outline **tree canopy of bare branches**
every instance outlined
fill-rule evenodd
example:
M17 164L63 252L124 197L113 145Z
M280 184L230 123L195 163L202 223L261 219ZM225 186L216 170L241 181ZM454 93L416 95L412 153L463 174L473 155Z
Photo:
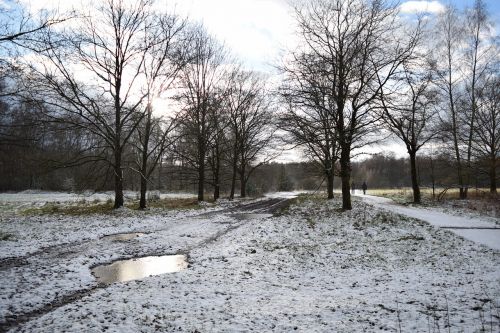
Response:
M420 33L419 28L406 34L397 17L397 8L379 0L370 1L356 0L314 0L296 8L296 15L301 40L305 44L304 51L315 56L311 58L321 70L320 74L328 84L329 93L334 104L333 115L336 136L340 153L340 175L342 183L342 208L348 210L352 208L350 193L351 155L353 150L366 144L370 133L379 120L375 111L378 97L382 89L398 71L402 64L413 52Z
M490 191L493 195L497 193L497 169L500 163L500 77L496 72L487 82L484 88L477 97L477 111L476 118L477 124L472 141L474 157L479 163L486 162L490 185Z
M441 97L441 115L443 126L443 137L445 142L450 144L455 160L460 199L466 199L468 189L471 185L474 159L474 138L478 130L481 130L478 123L478 97L489 82L492 72L498 71L498 41L491 35L491 27L484 1L478 0L464 13L459 12L454 6L448 5L444 12L440 14L435 27L435 42L432 61L435 75L434 83L439 89Z
M32 94L30 98L43 102L53 111L49 115L54 121L65 122L75 127L84 129L101 138L105 145L105 153L102 157L113 167L115 188L115 208L123 206L123 175L122 154L132 135L141 123L148 108L144 107L152 93L150 87L144 90L145 82L152 79L146 75L160 76L164 74L163 65L169 62L157 60L170 57L168 45L172 40L172 28L168 23L171 18L157 15L151 10L152 1L140 0L130 3L118 0L106 0L93 12L80 15L78 24L67 27L61 31L47 31L44 42L47 46L39 55L39 62L30 64L32 81L37 87L29 90ZM146 72L144 66L149 66Z
M431 73L422 62L423 58L405 62L402 67L402 73L395 77L395 82L389 87L381 91L381 102L383 113L382 117L391 132L403 142L410 157L411 180L413 192L413 199L414 203L421 203L421 197L417 171L417 152L427 143L433 139L438 135L439 131L437 124L437 104L436 92L432 86L432 77Z
M211 142L220 129L215 128L212 120L215 114L221 111L219 99L223 96L220 86L225 74L224 62L227 58L227 53L222 45L206 32L204 28L200 27L194 32L191 50L190 60L180 74L180 83L181 91L177 97L182 109L179 119L180 127L183 137L183 143L179 145L178 154L197 172L198 194L198 200L203 202L206 180L207 156Z
M0 45L10 43L23 47L32 48L40 42L40 33L49 28L59 23L65 22L73 16L71 12L63 15L55 11L42 11L38 13L33 13L21 3L18 1L13 1L0 6Z
M328 199L333 199L334 168L339 156L337 134L335 125L336 105L330 93L332 87L328 79L324 76L321 62L316 59L314 54L301 53L292 55L293 59L289 64L285 64L282 69L285 75L283 84L279 91L285 110L281 115L278 126L290 135L286 142L302 147L310 158L319 163L327 181L327 193Z
M275 134L273 119L273 111L270 100L267 95L267 90L263 83L264 79L256 73L242 70L238 67L231 72L228 79L229 82L225 100L225 104L229 114L229 123L230 161L232 170L230 200L234 198L236 177L238 175L240 182L240 197L246 197L247 182L254 171L263 164L267 162L274 156L270 146Z

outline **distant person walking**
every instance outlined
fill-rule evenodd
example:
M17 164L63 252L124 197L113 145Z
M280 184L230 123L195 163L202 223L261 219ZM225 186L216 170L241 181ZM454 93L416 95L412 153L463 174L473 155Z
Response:
M353 181L351 185L351 189L353 196L355 193L355 184Z
M364 196L366 194L367 186L366 182L363 182L362 187Z

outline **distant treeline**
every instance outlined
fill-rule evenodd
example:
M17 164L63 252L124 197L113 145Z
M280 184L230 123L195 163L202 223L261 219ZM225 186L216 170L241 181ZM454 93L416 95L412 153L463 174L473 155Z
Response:
M105 163L99 161L91 165L86 164L81 166L68 168L60 167L56 168L48 162L40 164L40 156L43 156L45 161L55 160L65 153L45 144L26 146L12 146L7 150L0 150L0 191L20 191L28 189L35 189L61 191L106 191L113 190L113 173ZM324 192L326 184L321 166L314 162L299 162L297 163L269 163L256 170L249 180L247 186L247 193L252 196L274 191L317 190ZM398 188L411 186L409 171L409 159L396 157L392 155L375 155L352 164L352 181L358 189L365 181L369 188ZM151 177L150 189L168 192L197 192L197 179L192 170L172 161L164 160ZM443 156L423 156L419 158L419 181L422 187L455 187L456 171L451 158ZM488 187L488 179L487 168L479 165L472 186L480 188ZM131 169L125 169L125 174L130 173L125 182L125 189L139 191L139 180ZM226 175L221 182L221 193L223 198L229 194L231 182L229 170L223 170L222 174ZM340 178L336 177L334 183L335 190L340 190ZM56 143L56 137L49 140ZM131 166L134 161L129 161Z

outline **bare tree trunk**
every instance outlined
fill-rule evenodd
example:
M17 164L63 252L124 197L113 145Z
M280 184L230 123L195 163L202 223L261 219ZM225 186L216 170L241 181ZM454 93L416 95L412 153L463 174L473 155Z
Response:
M334 198L333 189L334 176L332 174L328 174L327 179L327 191L328 199L332 199Z
M459 148L458 130L458 126L456 116L456 110L455 112L453 97L451 91L449 91L450 104L452 115L452 130L453 142L455 154L457 165L457 173L459 186L460 196L459 194L460 199L466 199L466 192L464 192L464 186L463 171L461 158ZM450 87L451 90L451 84Z
M145 209L146 207L146 200L147 186L147 182L146 178L141 175L140 190L140 196L139 209Z
M241 180L241 184L240 195L241 198L246 198L246 182L245 180Z
M419 185L418 180L418 175L416 161L416 152L410 152L409 155L410 155L411 173L411 178L413 194L413 202L419 204L421 203L421 197Z
M122 162L122 154L120 148L116 148L114 154L115 160L114 167L115 181L114 192L115 190L114 209L122 207L124 203L123 190L123 173L121 164Z
M215 201L219 199L220 195L220 163L221 165L220 158L221 160L220 155L218 143L217 143L215 148L216 154L215 160L214 175L214 191L213 196Z
M233 159L232 170L231 189L229 198L232 200L234 199L235 189L236 183L237 165L237 160L235 156ZM236 150L234 153L236 157Z
M214 192L213 196L215 201L219 199L220 197L220 185L218 183L219 179L218 181L218 175L216 179L217 183L214 187Z
M144 141L142 147L142 157L140 175L141 179L140 184L140 196L139 209L145 209L146 207L147 180L148 175L148 159L149 141L151 133L151 124L152 110L149 108L152 107L148 105L148 109L145 121L146 120L144 132Z
M245 167L243 164L242 167L240 171L240 194L241 198L245 198L246 196L246 184L247 180L245 178Z
M204 158L202 159L200 159L200 163L198 169L198 201L204 201L204 193L205 173L205 163Z
M352 209L350 189L350 175L351 171L350 166L350 149L346 149L345 145L343 145L341 150L340 165L340 172L342 192L342 210L350 210Z
M140 175L140 196L139 209L145 209L146 207L146 203L147 183L146 175L147 171L147 152L143 152L142 161L142 165Z
M448 76L446 84L447 88L447 92L450 105L449 105L452 118L452 133L455 156L457 164L457 172L459 187L460 195L460 199L466 199L466 192L464 192L464 182L463 173L462 162L459 149L459 142L458 133L459 129L457 117L457 112L455 106L455 102L453 94L453 83L452 74L453 64L452 47L453 47L451 39L452 38L449 31L446 32L448 33L446 43L447 41L447 66ZM446 27L449 29L449 26Z
M334 197L333 188L334 180L334 176L333 167L334 166L330 165L328 170L326 170L327 176L327 191L328 199L333 199Z
M432 193L433 201L435 198L435 181L434 166L433 159L431 156L430 161L431 176L432 188Z
M121 81L116 79L115 96L114 104L115 112L115 126L114 149L114 155L115 159L114 163L115 179L115 195L114 208L121 208L124 204L123 191L123 182L122 159L121 132L121 111L120 98L119 100L121 85Z
M496 157L494 154L492 157L491 155L490 166L490 170L489 174L490 182L490 193L495 194L497 193L496 176Z

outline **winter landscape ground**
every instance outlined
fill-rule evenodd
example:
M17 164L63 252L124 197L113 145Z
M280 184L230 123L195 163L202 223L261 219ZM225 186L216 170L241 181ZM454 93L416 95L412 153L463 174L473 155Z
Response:
M154 208L144 212L126 208L112 212L95 214L37 213L36 208L44 207L46 201L57 201L61 207L81 203L83 198L65 194L24 193L1 195L0 288L0 331L25 332L148 332L165 331L200 332L268 331L289 332L500 332L500 260L499 239L490 243L456 234L457 229L439 227L440 220L433 224L406 215L412 209L426 211L427 216L447 216L450 223L458 215L490 233L498 232L499 219L459 210L448 212L434 208L401 207L376 197L356 197L352 211L341 211L339 199L327 201L320 195L280 193L253 200L220 201L216 204L167 210ZM127 282L100 285L90 271L93 267L116 260L170 254L186 254L189 264L186 270ZM141 234L128 240L105 236L134 232ZM95 195L85 200L107 200L106 195Z

